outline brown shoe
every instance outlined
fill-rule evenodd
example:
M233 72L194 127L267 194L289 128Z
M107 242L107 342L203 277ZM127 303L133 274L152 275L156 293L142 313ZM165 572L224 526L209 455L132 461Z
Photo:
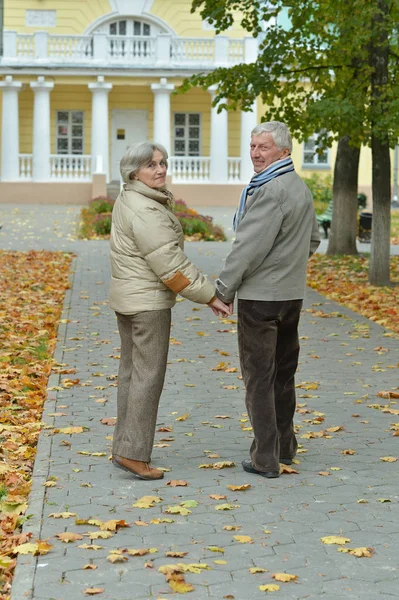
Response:
M152 468L149 463L129 459L122 457L116 456L112 456L112 462L116 467L128 472L132 473L136 478L143 480L156 480L164 478L164 474L160 469Z

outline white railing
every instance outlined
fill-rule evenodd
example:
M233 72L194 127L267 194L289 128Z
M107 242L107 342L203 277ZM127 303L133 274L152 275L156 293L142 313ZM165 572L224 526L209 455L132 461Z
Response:
M55 59L60 59L67 61L71 59L76 60L91 60L93 53L93 44L91 36L53 35L49 35L48 42L48 58Z
M26 57L35 58L35 41L33 35L23 34L18 34L16 37L16 55L18 56L28 58Z
M241 158L239 157L231 157L233 158L228 158L228 182L239 182L240 180L240 172Z
M210 38L178 38L165 33L154 37L148 36L131 36L109 35L103 32L95 32L91 35L57 35L42 31L38 31L33 34L22 34L6 30L3 35L4 49L0 62L4 65L42 63L61 64L71 63L99 64L103 67L125 66L136 67L147 65L162 67L172 64L172 68L186 67L192 65L211 68L256 60L257 42L253 37L242 40L236 40L221 36Z
M50 155L50 175L52 180L87 181L91 180L91 170L92 159L91 155Z
M169 160L169 171L174 182L197 182L197 183L210 181L210 157L200 157L172 156Z
M171 46L171 58L173 62L189 62L210 63L214 63L214 42L212 39L194 38L173 38Z
M113 36L108 36L108 46L107 50L108 54L108 60L113 61L124 62L129 59L137 59L143 62L150 62L154 60L155 56L155 39L148 36L136 36L132 37L112 35Z
M19 154L19 176L20 180L30 180L32 177L32 154Z
M245 51L244 40L233 40L229 40L228 53L228 62L231 64L236 64L244 62L245 58Z

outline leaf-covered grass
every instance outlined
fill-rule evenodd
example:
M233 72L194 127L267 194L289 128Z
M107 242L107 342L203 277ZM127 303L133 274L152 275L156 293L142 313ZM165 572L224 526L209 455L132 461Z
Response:
M174 214L178 217L183 228L186 240L193 241L225 241L226 238L222 229L213 224L212 217L202 215L193 209L189 208L185 202L181 200L176 200L173 209ZM81 212L81 216L79 237L86 239L108 239L111 231L111 224L112 212L114 201L108 198L98 198L91 201L88 207L84 207Z
M399 333L399 256L391 256L391 275L392 287L375 287L368 283L369 256L330 256L315 254L309 262L308 271L308 285L316 291L387 328Z
M72 257L64 253L46 252L18 252L0 251L0 453L0 600L9 599L9 592L15 561L13 550L16 546L29 540L29 536L18 531L25 519L26 503L29 492L37 442L41 427L41 417L52 360L65 291L69 286L68 275Z
M399 246L399 210L395 210L391 212L391 244L398 244Z

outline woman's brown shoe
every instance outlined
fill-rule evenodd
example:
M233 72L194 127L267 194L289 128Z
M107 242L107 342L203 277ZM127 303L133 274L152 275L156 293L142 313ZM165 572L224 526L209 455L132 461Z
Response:
M116 467L128 472L132 473L136 478L143 480L156 480L164 478L164 474L161 470L151 467L147 462L133 460L122 457L116 456L112 456L112 462Z

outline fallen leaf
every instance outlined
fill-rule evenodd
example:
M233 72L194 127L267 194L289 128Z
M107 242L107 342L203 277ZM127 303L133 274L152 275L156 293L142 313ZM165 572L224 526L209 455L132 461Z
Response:
M348 538L341 536L326 536L321 538L321 542L322 542L327 545L336 544L340 545L345 544L351 541L350 538Z
M107 417L100 419L100 422L105 425L110 426L114 426L116 423L116 417Z
M262 573L267 572L267 570L259 567L253 567L248 569L251 574Z
M219 469L235 467L237 465L232 461L220 461L222 462L217 462L213 464L213 468L217 470Z
M337 548L337 551L341 552L348 553L359 558L360 557L365 557L370 558L372 557L374 553L374 549L370 547L360 547L358 548Z
M380 460L386 462L391 462L389 463L397 462L398 458L396 457L390 456L386 456L384 457L380 457Z
M223 548L215 546L207 546L206 549L212 552L216 552L223 553L224 555L225 550Z
M144 548L140 549L127 549L126 551L129 555L134 556L143 556L148 554L152 554L158 552L158 548Z
M84 537L80 534L72 532L61 532L55 536L63 542L68 543L80 540L84 539L82 538Z
M165 554L166 557L181 558L182 558L188 554L188 552L180 551L166 551Z
M240 506L238 505L234 505L229 503L225 503L217 506L215 506L215 510L232 510L236 508L240 508Z
M250 536L240 535L236 535L235 534L234 539L240 543L248 543L252 544L253 542L252 538Z
M259 586L258 587L260 591L270 592L274 592L280 590L280 586L276 584L268 584Z
M285 582L289 582L294 581L298 579L298 577L299 576L290 574L284 573L276 573L271 575L276 581Z
M148 509L153 507L158 503L162 502L162 498L155 496L143 496L135 502L132 506L138 508Z
M104 592L105 588L85 588L87 589L83 590L83 593L87 595L96 595L101 594Z
M240 485L227 485L227 488L233 491L244 491L250 488L251 486L251 484L244 484Z

